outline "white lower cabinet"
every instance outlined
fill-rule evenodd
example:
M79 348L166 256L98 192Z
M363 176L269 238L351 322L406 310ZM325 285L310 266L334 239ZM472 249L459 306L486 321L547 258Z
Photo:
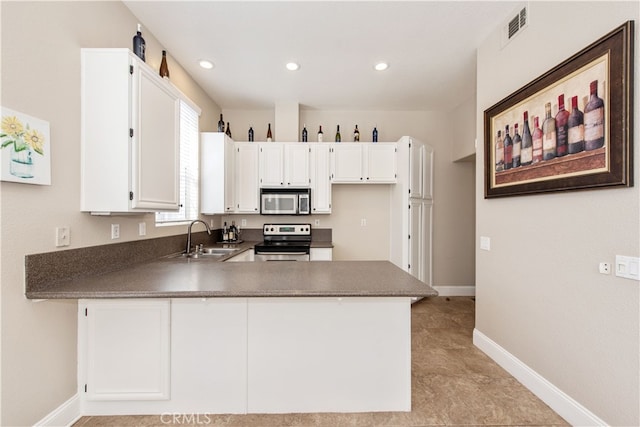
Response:
M310 248L310 261L331 261L332 259L332 248Z
M292 298L207 298L79 300L78 361L79 395L82 415L190 414L411 411L411 362L410 297L296 297Z
M239 254L232 257L224 261L227 262L250 262L254 261L255 257L255 253L253 249L249 249L249 250L244 251Z
M170 304L168 300L81 300L79 308L79 338L84 340L84 346L79 347L85 351L80 355L81 365L85 367L84 375L79 375L85 382L81 386L88 400L156 400L169 399L170 379Z

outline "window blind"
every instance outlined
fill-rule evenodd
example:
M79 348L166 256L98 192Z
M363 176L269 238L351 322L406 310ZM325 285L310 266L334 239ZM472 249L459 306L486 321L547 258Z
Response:
M197 111L184 101L180 101L180 204L180 209L176 212L156 212L156 223L165 223L190 221L198 218L199 196L199 166L198 161L199 139L199 115Z

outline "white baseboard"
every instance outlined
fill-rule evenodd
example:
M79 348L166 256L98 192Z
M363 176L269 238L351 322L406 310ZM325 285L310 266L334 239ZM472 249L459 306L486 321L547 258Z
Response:
M473 343L539 398L573 426L606 426L606 423L554 385L489 338L475 328L473 334Z
M471 285L467 286L432 286L439 294L439 296L475 296L475 286Z
M76 394L72 397L39 421L34 424L34 426L41 427L49 427L70 426L82 417L81 410L81 403L78 394Z

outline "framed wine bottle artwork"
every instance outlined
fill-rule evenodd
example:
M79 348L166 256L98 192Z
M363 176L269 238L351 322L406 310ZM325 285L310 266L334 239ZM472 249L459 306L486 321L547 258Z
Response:
M634 22L628 21L587 47L491 107L484 111L485 182L485 198L521 195L555 191L629 186L633 185L633 56Z

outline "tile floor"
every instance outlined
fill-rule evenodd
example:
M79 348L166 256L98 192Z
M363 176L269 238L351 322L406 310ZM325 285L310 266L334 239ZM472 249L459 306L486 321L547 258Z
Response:
M475 303L472 297L439 297L425 299L412 305L412 411L408 413L395 412L342 414L338 413L300 414L203 415L193 414L174 420L166 416L84 416L73 426L78 427L109 426L277 426L435 426L441 425L452 426L490 425L511 426L545 426L568 425L564 420L472 344L472 334L475 316Z

